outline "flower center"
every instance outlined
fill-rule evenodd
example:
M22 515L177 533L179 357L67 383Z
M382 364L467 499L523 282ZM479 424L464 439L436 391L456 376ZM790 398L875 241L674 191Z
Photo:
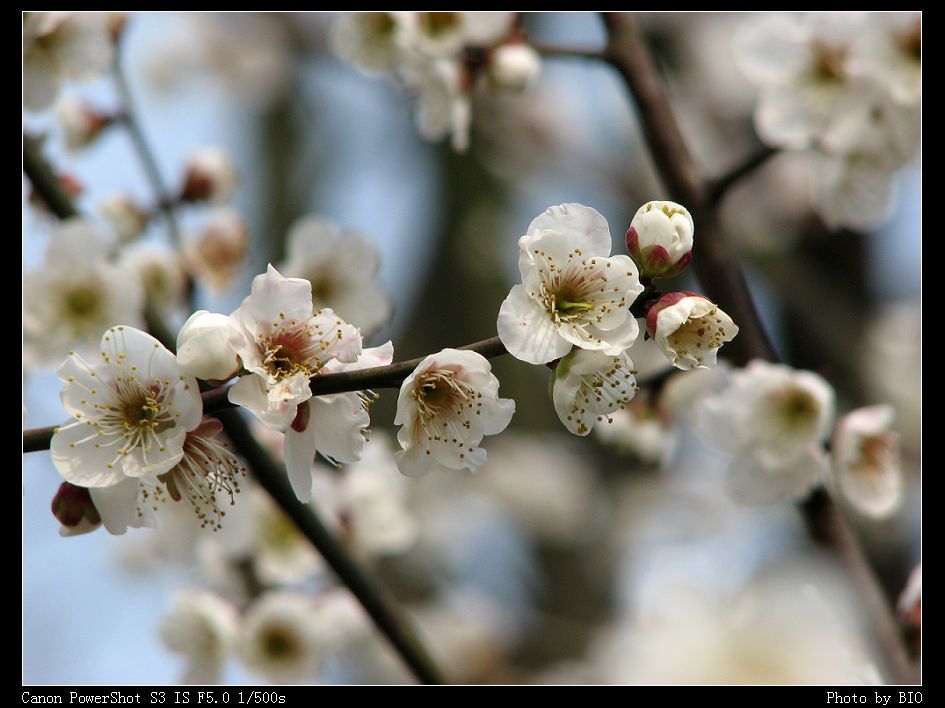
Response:
M278 626L274 626L266 629L261 638L262 645L267 655L276 659L286 659L301 653L299 644L295 635L289 628Z
M819 82L828 83L840 82L844 80L846 75L845 65L848 52L847 47L832 46L816 41L811 44L811 50L813 54L813 72L815 77Z
M892 455L896 437L894 433L888 432L866 437L860 443L859 456L852 469L860 475L876 478L884 468L888 466Z
M437 37L456 30L461 25L461 19L459 13L449 12L425 12L419 14L419 21L422 31L432 37Z
M791 388L775 394L778 411L781 419L790 430L803 430L810 427L816 422L820 408L816 399L810 392L797 388Z
M282 335L272 339L265 338L261 339L261 347L264 353L263 363L269 373L277 383L300 372L310 377L313 372L306 357L301 352L295 337Z
M70 319L84 321L94 320L101 311L102 301L102 294L100 290L94 287L86 285L71 289L65 293L64 305Z
M397 25L387 12L373 12L371 13L366 13L365 22L369 25L372 36L385 37L392 35Z
M163 405L163 391L161 386L157 384L151 384L147 389L139 388L134 388L126 395L121 397L120 415L123 421L123 428L127 431L132 433L137 432L141 433L152 431L157 434L175 426L175 421L166 412Z

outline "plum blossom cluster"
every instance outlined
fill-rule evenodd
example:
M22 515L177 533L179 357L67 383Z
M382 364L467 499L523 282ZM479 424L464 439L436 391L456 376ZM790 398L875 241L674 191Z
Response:
M873 519L886 519L901 508L904 484L897 434L893 428L894 414L891 405L877 405L856 409L835 422L835 395L831 386L819 374L756 360L743 369L730 372L727 382L705 391L695 404L695 426L707 443L732 455L727 468L727 489L734 500L747 504L768 504L783 498L801 499L821 483L833 489L841 500L858 513ZM823 449L830 437L830 456Z
M449 136L454 151L463 152L468 148L472 108L471 103L474 92L492 90L521 93L540 71L539 54L525 42L518 29L515 12L361 12L344 14L332 28L330 38L333 49L342 58L369 74L392 72L399 83L416 96L416 124L422 136L429 141L438 141Z
M273 590L263 593L242 609L230 600L207 590L188 589L177 592L170 610L162 620L159 630L161 640L167 648L183 657L186 663L182 682L189 684L219 683L226 663L236 657L254 674L277 683L307 683L315 680L325 659L342 651L367 631L367 617L349 593L336 589L314 597L294 591Z
M101 339L99 357L91 362L72 352L57 372L65 384L61 394L62 404L71 418L56 429L50 448L52 461L66 482L53 502L53 511L64 526L63 535L92 530L101 522L110 533L122 534L130 526L149 525L157 504L165 499L184 500L191 505L201 525L219 528L227 503L232 504L245 468L218 437L221 427L216 419L204 418L196 380L183 374L173 354L151 336L131 327L119 326L108 329Z
M587 435L598 421L612 422L611 414L624 409L637 392L636 373L631 356L641 328L636 317L644 315L647 332L675 367L685 370L714 366L718 349L736 336L738 328L717 305L697 293L669 293L660 297L651 281L679 274L691 260L694 225L687 209L673 202L649 202L638 210L625 237L630 255L611 255L612 241L607 221L595 209L574 203L552 206L532 221L519 243L519 266L522 282L514 286L498 312L497 332L510 354L531 364L546 364L553 369L551 390L559 420L575 435Z
M811 158L813 204L829 226L867 229L881 224L889 214L894 201L896 173L916 158L920 144L921 72L921 17L918 12L889 13L810 13L803 15L769 15L749 21L736 37L736 55L745 73L761 85L761 92L755 115L756 131L767 144L784 149L808 151Z

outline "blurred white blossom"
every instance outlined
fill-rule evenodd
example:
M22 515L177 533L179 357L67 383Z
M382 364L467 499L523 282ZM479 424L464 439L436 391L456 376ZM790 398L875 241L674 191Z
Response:
M239 623L239 614L235 605L212 592L198 589L181 589L174 594L170 611L161 620L159 631L162 642L169 650L183 655L188 662L182 682L186 684L214 684L220 681L223 665L235 646Z
M368 336L387 323L391 316L392 308L389 300L377 281L379 256L375 247L355 232L340 229L331 221L315 216L308 216L297 221L290 230L287 241L287 260L280 264L279 271L290 277L304 278L312 284L312 296L315 309L329 307L347 322L359 327L363 336Z
M770 503L785 496L801 498L823 479L827 469L823 446L834 420L834 393L829 384L814 372L793 370L789 366L754 360L744 369L732 371L730 385L721 393L701 399L696 415L696 428L708 444L734 454L728 472L728 489L738 501L751 504Z
M903 495L904 479L899 452L898 437L892 428L895 413L887 403L858 409L844 416L838 421L832 441L831 450L836 486L842 497L858 512L873 518L882 519L894 514L901 506Z
M44 109L54 101L61 85L66 80L90 80L104 74L111 65L114 51L108 25L108 13L72 12L26 12L23 17L23 103L26 108L36 111Z
M128 265L112 263L108 258L112 244L90 221L71 219L57 226L49 238L43 267L24 274L24 307L23 318L24 359L30 365L42 366L57 363L71 350L87 353L94 352L103 332L109 327L119 324L143 328L144 292L139 274Z

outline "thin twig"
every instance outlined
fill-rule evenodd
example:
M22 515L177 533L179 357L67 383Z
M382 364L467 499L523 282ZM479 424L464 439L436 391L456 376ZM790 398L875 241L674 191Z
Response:
M160 173L158 164L140 125L128 82L125 74L122 60L121 45L119 40L113 68L115 83L123 105L123 124L127 129L136 153L140 161L160 209L165 219L172 245L176 248L180 248L182 244L180 231L174 209L175 200L170 197Z
M604 59L604 52L598 49L587 49L556 45L538 42L529 41L529 45L537 52L544 57L576 58L596 60L600 60Z
M57 177L45 160L35 140L23 136L23 169L30 181L36 193L53 213L60 219L67 219L78 215L70 197L62 190Z
M374 579L366 573L324 527L313 508L299 502L291 489L284 471L257 441L236 410L218 412L225 431L236 449L248 462L250 468L261 484L323 557L342 582L348 587L418 679L425 683L447 683L445 678L395 604ZM24 144L24 169L27 153L33 151L27 173L38 193L56 213L68 216L76 214L76 210L35 147ZM44 439L51 439L54 427L24 432L24 452L29 451ZM157 320L156 335L172 350L175 345L169 331L153 310L148 313L149 319Z
M429 684L444 684L448 681L429 655L393 599L383 589L382 585L368 574L324 526L310 505L299 502L289 483L283 466L275 462L269 454L256 440L238 411L230 410L217 414L235 449L247 462L257 480L324 558L338 577L352 592L420 681Z
M622 76L636 105L653 159L671 198L686 205L690 209L700 234L695 241L693 265L705 292L720 304L740 325L739 337L726 346L726 353L736 364L743 365L754 358L778 360L753 303L734 253L719 226L714 204L683 139L654 64L636 23L628 14L604 13L603 18L608 33L607 60ZM839 556L846 564L870 619L871 630L889 676L899 684L917 682L917 672L908 657L890 608L856 540L847 527L837 506L823 489L819 489L800 507L813 539Z
M728 191L732 187L743 178L749 175L779 152L775 147L763 146L751 154L732 170L711 182L707 187L709 203L717 205Z
M312 378L310 385L313 395L320 395L386 388L398 388L407 377L422 361L422 357L386 365L359 370L320 375ZM213 414L236 407L228 398L229 387L225 386L202 393L204 414ZM24 452L30 452L48 449L53 428L38 428L24 431ZM498 337L458 347L459 349L475 351L488 359L508 353ZM147 319L151 333L170 349L174 349L174 338L166 329L156 312L149 310Z

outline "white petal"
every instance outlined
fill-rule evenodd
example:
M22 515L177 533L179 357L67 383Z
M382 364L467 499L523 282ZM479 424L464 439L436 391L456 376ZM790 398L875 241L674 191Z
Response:
M358 396L354 393L343 393L312 398L311 402L311 417L309 425L313 427L313 431L317 448L321 453L338 462L347 463L355 462L361 459L365 442L362 430L370 424L369 414L364 409Z
M497 324L497 330L500 340L515 358L532 364L543 364L564 356L571 348L571 344L561 336L548 314L541 305L529 297L523 285L519 284L514 286L500 308Z
M743 71L755 80L767 83L773 81L786 81L793 75L803 70L809 61L808 34L802 24L792 17L778 14L770 14L747 23L736 32L734 39L735 57Z
M526 233L527 237L531 238L547 230L556 231L567 235L571 240L573 247L580 248L586 256L609 256L613 245L607 221L601 214L594 209L578 203L568 203L550 207L531 222Z
M91 487L103 487L115 485L124 479L121 465L117 459L118 444L104 446L115 438L95 437L96 429L91 423L71 420L62 425L52 438L50 446L51 458L57 470L64 480L78 486ZM95 448L97 442L101 447ZM91 436L95 438L87 440Z
M133 526L137 516L137 502L140 482L136 479L126 479L120 483L109 487L91 488L90 493L92 500L102 519L104 525L110 534L120 535L124 534L129 526Z
M284 448L285 462L289 481L299 501L307 504L311 499L312 477L312 467L316 451L316 444L314 430L314 416L310 414L313 408L312 403L318 399L313 399L300 405L299 410L304 406L309 407L308 425L304 431L298 432L290 425L285 431L285 444Z
M278 401L271 402L265 382L260 376L254 374L242 377L237 383L230 387L228 394L228 400L232 403L245 407L269 427L282 431L291 424L295 417L300 400Z

